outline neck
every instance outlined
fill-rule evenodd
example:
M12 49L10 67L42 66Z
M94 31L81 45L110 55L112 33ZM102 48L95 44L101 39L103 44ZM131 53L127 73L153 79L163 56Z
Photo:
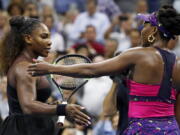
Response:
M158 41L157 41L152 45L155 47L163 48L167 48L167 42L160 40Z
M22 52L21 54L29 61L33 61L32 60L37 58L38 57L31 49L25 48Z

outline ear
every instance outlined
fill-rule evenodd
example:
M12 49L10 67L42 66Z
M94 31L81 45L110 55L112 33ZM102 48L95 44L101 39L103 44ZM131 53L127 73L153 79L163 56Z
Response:
M32 37L30 35L26 34L25 33L24 38L25 42L29 45L33 44L32 43Z
M155 25L153 28L153 33L152 31L153 35L156 35L158 31L158 29Z

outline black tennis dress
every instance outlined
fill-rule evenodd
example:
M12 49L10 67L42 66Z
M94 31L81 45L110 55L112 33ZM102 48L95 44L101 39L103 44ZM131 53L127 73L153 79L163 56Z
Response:
M55 130L55 126L52 116L44 115L33 115L23 114L22 110L19 103L17 95L17 92L15 88L8 84L7 87L7 92L9 107L9 115L4 121L0 127L0 135L54 135ZM37 89L37 100L42 102L46 102L51 93L51 89L50 87L48 88Z

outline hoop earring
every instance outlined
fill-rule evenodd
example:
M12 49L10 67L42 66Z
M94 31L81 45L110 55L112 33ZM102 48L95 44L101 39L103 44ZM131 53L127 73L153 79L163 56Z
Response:
M154 35L149 35L148 38L148 42L152 43L156 40L155 39Z

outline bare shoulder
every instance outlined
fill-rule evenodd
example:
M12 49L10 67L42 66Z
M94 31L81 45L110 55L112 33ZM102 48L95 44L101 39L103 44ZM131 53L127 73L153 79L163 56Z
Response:
M144 52L155 50L151 47L136 47L128 49L122 53L128 53L141 54L146 53Z
M31 64L31 63L26 61L22 61L17 63L16 64L14 67L14 73L16 74L14 74L17 78L21 80L22 78L22 80L25 79L25 80L28 79L35 79L35 77L32 77L28 74L27 69L29 64Z
M120 54L122 56L126 56L132 59L132 60L140 58L143 58L146 54L147 56L147 53L152 51L153 49L149 47L134 47L136 48L131 48L125 51Z

